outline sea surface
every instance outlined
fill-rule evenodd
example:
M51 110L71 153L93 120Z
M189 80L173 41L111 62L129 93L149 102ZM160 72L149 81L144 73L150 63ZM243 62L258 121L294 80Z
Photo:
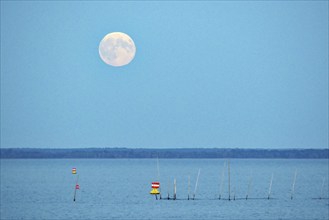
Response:
M154 159L1 159L1 219L151 219L329 219L329 213L328 159L229 159L229 169L227 159L163 159ZM152 181L160 181L161 199L156 200L155 196L149 194ZM177 200L167 199L173 197L174 178L176 179L177 193ZM73 200L77 177L80 189L76 191L76 201ZM291 197L295 173L297 173L294 188L293 200ZM191 199L195 193L195 200L187 200L189 190ZM77 168L77 175L72 174L72 168ZM196 188L196 182L199 168L200 174L198 183ZM230 168L230 185L227 181ZM188 183L190 178L190 188Z

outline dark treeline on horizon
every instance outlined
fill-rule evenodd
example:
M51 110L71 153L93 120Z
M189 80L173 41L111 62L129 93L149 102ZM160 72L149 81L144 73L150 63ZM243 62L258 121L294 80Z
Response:
M193 148L161 149L130 148L87 148L65 149L52 149L30 148L0 148L0 158L10 158L14 159L25 158L89 158L166 158L308 158L321 159L329 158L329 149L250 149L228 148L221 149L219 148Z

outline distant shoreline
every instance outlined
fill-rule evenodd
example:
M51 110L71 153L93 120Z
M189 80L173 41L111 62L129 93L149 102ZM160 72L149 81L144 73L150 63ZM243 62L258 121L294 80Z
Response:
M50 149L34 148L0 148L0 158L3 159L37 159L52 158L56 159L83 158L92 158L96 159L109 158L117 159L124 158L171 158L175 159L202 158L209 159L224 158L267 159L329 159L329 149L252 149L230 148L169 148L165 149L139 148L67 148L63 149L57 148Z

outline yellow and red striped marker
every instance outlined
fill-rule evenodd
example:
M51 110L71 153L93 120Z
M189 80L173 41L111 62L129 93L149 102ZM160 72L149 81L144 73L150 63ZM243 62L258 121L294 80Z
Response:
M150 194L156 195L161 193L159 191L158 188L160 187L160 183L158 182L152 182L152 190L150 192Z

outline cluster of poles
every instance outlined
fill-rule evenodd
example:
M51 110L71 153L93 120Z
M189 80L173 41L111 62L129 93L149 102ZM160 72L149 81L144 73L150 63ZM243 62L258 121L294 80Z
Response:
M235 192L235 188L233 191L233 195L231 195L231 188L230 165L230 161L227 162L228 181L228 197L227 199L222 197L223 193L224 178L225 172L225 163L221 174L220 191L218 198L219 200L223 199L224 200L236 200ZM187 200L195 200L198 185L201 169L199 169L198 172L196 181L194 189L192 196L191 195L191 185L190 176L188 176L188 191ZM171 198L169 193L170 189L170 185L168 182L168 190L167 197L163 198L161 194L161 190L159 193L159 199L176 200L177 198L177 193L176 178L174 178L173 185L174 186L173 191L173 195ZM294 175L291 191L290 197L291 201L294 197L295 191L295 185L297 177L297 170L296 168ZM274 176L273 172L271 176L268 192L266 198L263 198L269 200L271 197L272 185ZM242 199L248 200L249 197L252 184L252 175L250 175L250 178L248 182L248 186L246 196ZM321 193L319 198L316 199L327 199L324 195L325 189L324 191L325 185L325 177L324 177L322 182ZM160 178L159 165L159 161L157 158L157 161L158 181ZM156 194L155 196L156 200L158 200L158 196Z
M195 199L198 183L199 178L201 170L199 168L197 178L193 194L190 197L191 193L190 194L191 187L190 180L190 176L188 176L188 200L193 200ZM173 181L174 188L173 193L173 197L170 197L169 190L170 190L169 188L170 184L168 184L168 190L167 197L163 198L162 199L161 192L160 193L160 199L175 200L177 199L177 193L176 178L174 178L174 183ZM157 194L156 196L155 194L156 200L158 200Z

